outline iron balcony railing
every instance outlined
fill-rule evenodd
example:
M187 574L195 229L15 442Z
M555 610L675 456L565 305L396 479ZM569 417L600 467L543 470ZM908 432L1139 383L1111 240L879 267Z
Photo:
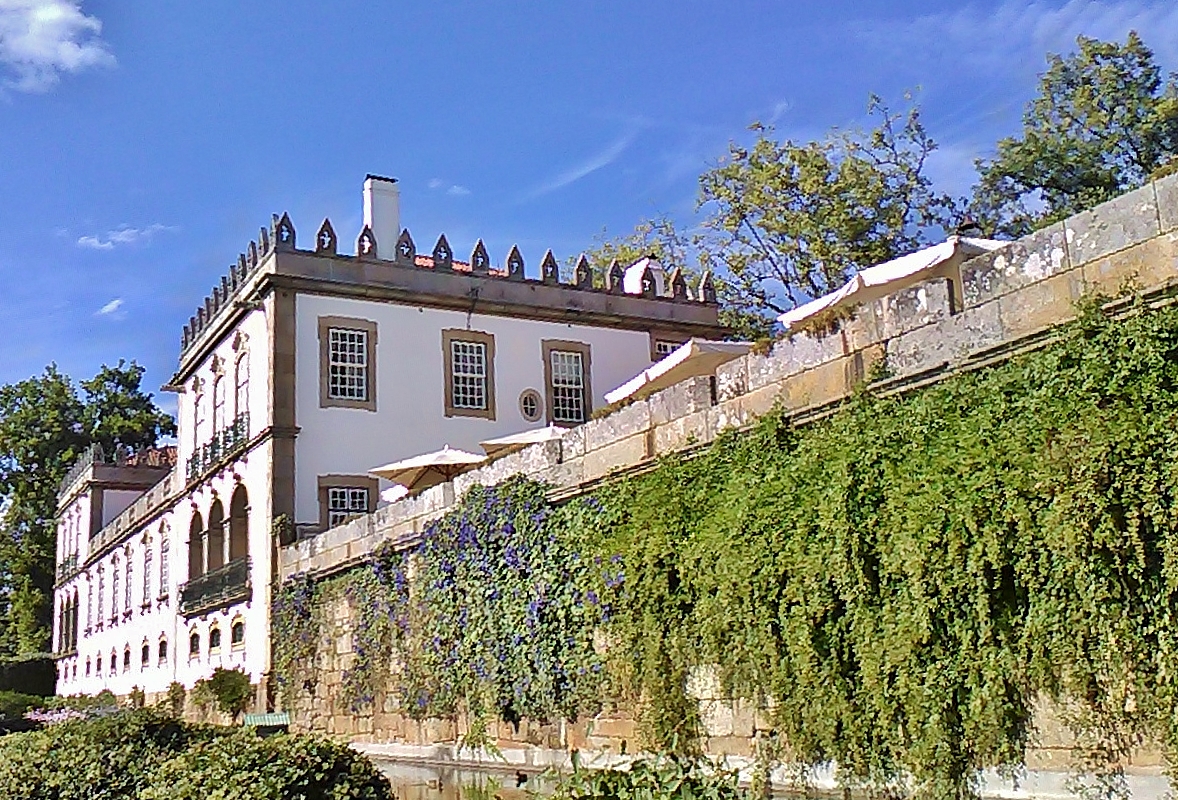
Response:
M186 616L192 616L239 602L250 599L252 595L252 589L249 578L250 572L250 562L248 558L240 558L192 580L180 587L180 612Z
M56 577L59 581L73 574L78 571L78 558L77 554L72 554L57 565Z
M197 448L195 453L186 461L186 481L191 483L200 479L225 459L234 456L244 448L249 438L249 413L242 413L235 418L231 425L220 431L214 433L210 441Z

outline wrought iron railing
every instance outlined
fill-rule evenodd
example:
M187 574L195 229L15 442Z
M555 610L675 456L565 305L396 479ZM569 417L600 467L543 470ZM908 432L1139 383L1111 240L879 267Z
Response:
M77 554L72 554L57 565L56 578L60 580L78 571L78 558Z
M186 616L193 616L211 610L249 599L253 593L249 578L250 570L250 562L248 558L239 558L221 567L196 578L180 587L180 612Z
M195 453L186 461L186 481L191 483L200 479L225 459L237 454L244 448L249 438L249 413L242 413L235 418L231 425L220 431L214 433L210 441L197 448Z

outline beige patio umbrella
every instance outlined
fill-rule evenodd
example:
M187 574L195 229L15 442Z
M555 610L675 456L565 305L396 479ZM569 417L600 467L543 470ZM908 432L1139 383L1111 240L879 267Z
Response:
M441 450L405 459L369 470L370 474L398 483L406 487L410 493L418 492L449 480L456 476L472 469L486 460L486 456L450 448L447 444Z
M489 458L496 458L533 444L561 439L568 429L558 426L550 425L546 427L533 429L480 442L480 445L484 450Z

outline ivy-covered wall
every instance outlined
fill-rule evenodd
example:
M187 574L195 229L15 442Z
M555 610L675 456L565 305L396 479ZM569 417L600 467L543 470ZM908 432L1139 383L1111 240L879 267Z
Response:
M938 797L967 792L982 767L1018 768L1035 738L1036 705L1047 701L1075 738L1079 760L1113 777L1143 743L1172 754L1178 738L1178 534L1178 309L1138 306L1114 321L1092 306L1045 348L902 396L879 397L864 389L833 416L799 429L782 413L769 413L747 432L725 434L695 458L663 458L654 469L553 508L540 486L521 480L470 493L459 508L429 528L413 554L387 554L331 582L287 584L274 611L278 664L297 708L310 696L330 622L351 630L350 661L335 703L389 703L407 718L463 718L468 741L487 741L492 721L588 719L611 699L636 718L642 745L691 751L702 744L700 707L687 691L703 669L765 722L759 748L810 766L836 760L846 781L884 783L905 772Z

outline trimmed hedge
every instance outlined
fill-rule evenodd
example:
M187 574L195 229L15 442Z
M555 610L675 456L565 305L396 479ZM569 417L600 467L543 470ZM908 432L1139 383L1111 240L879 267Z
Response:
M16 800L80 800L98 798L137 800L206 800L286 800L290 798L322 798L326 800L389 800L391 785L366 758L342 744L312 736L280 735L264 739L247 729L184 724L155 709L144 709L50 726L40 731L15 734L0 739L0 797Z

